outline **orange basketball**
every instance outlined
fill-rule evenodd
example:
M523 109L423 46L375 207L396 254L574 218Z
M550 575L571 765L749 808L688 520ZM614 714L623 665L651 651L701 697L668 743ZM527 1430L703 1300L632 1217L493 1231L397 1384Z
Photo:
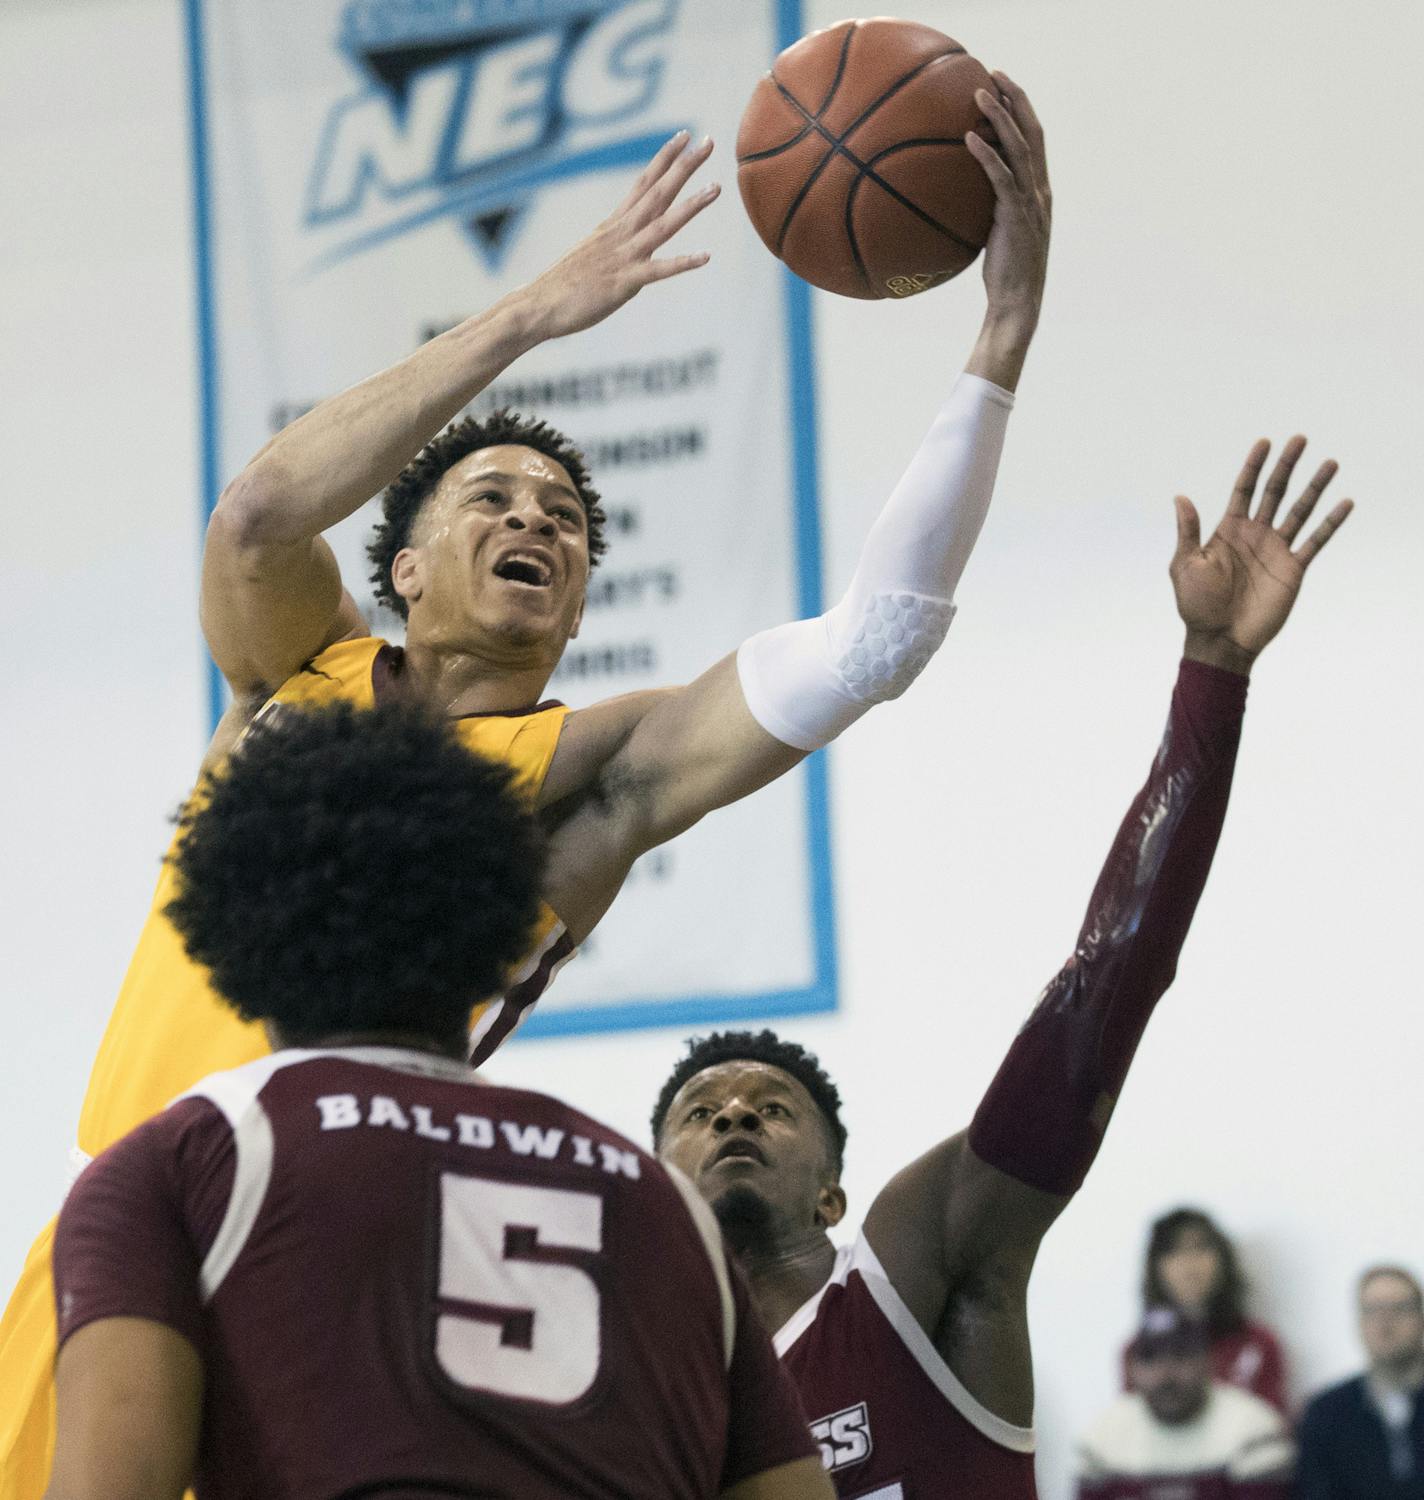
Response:
M860 298L905 297L939 284L968 267L984 246L993 220L994 194L987 177L963 142L969 129L995 139L973 98L977 88L995 88L986 69L953 39L925 25L893 19L848 20L807 35L783 52L757 86L742 118L737 140L738 182L747 212L764 243L799 276L825 290Z

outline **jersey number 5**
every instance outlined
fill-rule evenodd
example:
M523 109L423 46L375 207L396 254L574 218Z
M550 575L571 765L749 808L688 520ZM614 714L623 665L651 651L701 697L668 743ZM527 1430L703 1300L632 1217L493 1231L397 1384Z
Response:
M599 1286L585 1269L540 1258L543 1251L599 1252L602 1248L602 1198L596 1194L445 1173L440 1184L439 1308L435 1322L435 1353L439 1366L452 1381L466 1390L565 1406L580 1399L595 1382L601 1357Z

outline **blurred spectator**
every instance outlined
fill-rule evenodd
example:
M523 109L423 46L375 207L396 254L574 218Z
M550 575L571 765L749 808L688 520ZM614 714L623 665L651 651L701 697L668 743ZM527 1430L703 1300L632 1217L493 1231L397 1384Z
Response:
M1282 1415L1259 1397L1214 1379L1209 1335L1204 1325L1186 1318L1171 1307L1151 1308L1127 1350L1133 1389L1121 1397L1085 1435L1079 1449L1079 1500L1288 1500L1293 1449Z
M1358 1305L1360 1334L1369 1365L1365 1373L1318 1394L1307 1406L1301 1425L1301 1452L1297 1494L1300 1500L1424 1500L1424 1299L1418 1279L1399 1267L1379 1266L1366 1271L1359 1282Z
M1279 1340L1269 1327L1248 1318L1245 1311L1246 1283L1233 1243L1206 1212L1183 1206L1163 1216L1151 1226L1143 1280L1144 1312L1159 1307L1173 1307L1189 1319L1201 1321L1208 1332L1214 1379L1258 1395L1284 1414L1286 1407L1284 1360ZM1131 1390L1128 1350L1123 1351L1123 1388Z

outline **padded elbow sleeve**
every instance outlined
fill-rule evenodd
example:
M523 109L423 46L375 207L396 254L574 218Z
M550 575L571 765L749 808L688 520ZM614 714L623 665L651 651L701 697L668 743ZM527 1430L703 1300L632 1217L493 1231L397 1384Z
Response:
M987 513L1013 397L978 377L963 375L871 530L846 597L824 616L770 629L747 640L738 652L739 679L750 712L771 735L794 748L809 751L827 744L874 704L901 695L943 642L955 611L954 592Z

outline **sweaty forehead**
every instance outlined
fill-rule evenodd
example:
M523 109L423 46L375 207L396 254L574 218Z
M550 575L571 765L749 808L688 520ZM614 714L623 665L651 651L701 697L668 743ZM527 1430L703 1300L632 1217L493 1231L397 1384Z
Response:
M816 1108L815 1102L803 1084L788 1072L770 1063L749 1059L734 1059L709 1066L688 1079L674 1098L673 1107L699 1100L718 1102L734 1098L759 1099L774 1095L791 1096L799 1103Z
M566 468L560 463L537 449L517 444L501 444L476 450L453 465L441 478L439 489L454 490L479 475L492 475L502 477L514 483L528 482L559 487L577 498L577 489Z

